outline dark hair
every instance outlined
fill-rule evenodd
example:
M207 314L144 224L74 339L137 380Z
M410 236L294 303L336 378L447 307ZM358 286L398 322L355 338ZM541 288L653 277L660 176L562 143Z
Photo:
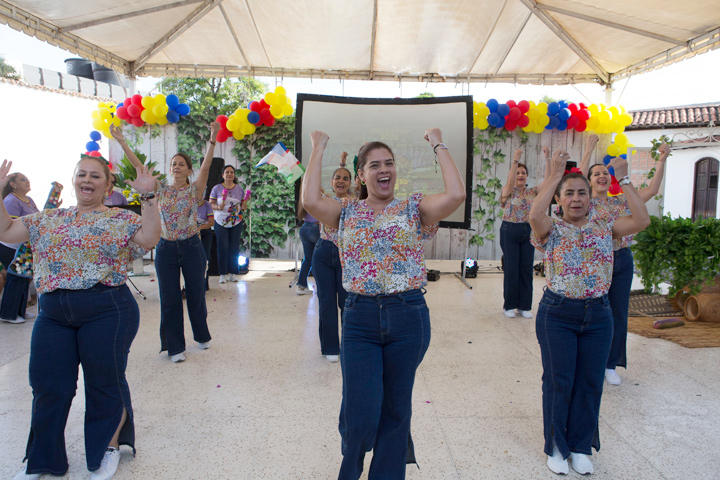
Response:
M16 182L17 177L20 175L20 172L17 172L13 173L8 176L8 180L2 191L2 197L3 199L8 195L14 191L14 188L9 184L12 182Z
M524 163L518 163L517 169L518 168L524 168L527 175L529 171L527 167Z
M373 151L379 149L385 149L389 151L393 160L394 160L394 153L388 145L379 141L373 141L367 143L360 148L358 155L357 168L358 172L363 169L367 161L367 156ZM368 193L366 185L362 184L358 199L364 199L368 197Z
M180 157L184 159L188 168L189 168L190 171L192 175L193 171L194 173L192 161L189 155L186 154L181 152L174 154L172 158L176 157ZM186 180L189 185L190 181L188 177Z
M582 174L576 172L572 172L563 176L558 185L554 194L558 199L561 195L561 192L564 185L567 181L575 179L582 179L588 188L588 192L591 190L589 182ZM562 218L563 214L561 205L559 207L557 215Z
M235 167L232 165L225 165L221 170L219 181L220 184L224 183L224 175L225 171L229 168L233 169L234 176L233 183L237 184L238 180Z

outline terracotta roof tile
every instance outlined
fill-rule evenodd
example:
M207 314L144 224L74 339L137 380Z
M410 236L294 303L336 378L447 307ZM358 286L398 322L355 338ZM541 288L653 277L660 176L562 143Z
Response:
M674 128L707 126L711 121L717 123L720 116L720 102L714 103L661 108L631 111L627 112L633 116L633 123L625 129L627 130Z

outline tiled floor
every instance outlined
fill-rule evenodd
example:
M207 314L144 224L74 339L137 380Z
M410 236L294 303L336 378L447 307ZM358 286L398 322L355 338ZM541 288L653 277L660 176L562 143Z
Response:
M188 335L187 362L172 365L167 356L158 354L159 301L153 266L145 267L153 275L134 279L148 300L137 298L141 311L141 326L131 352L127 375L133 397L137 434L137 457L124 447L116 479L336 479L341 455L337 424L341 387L340 365L327 362L319 353L316 296L298 296L288 286L293 279L292 262L253 260L250 273L239 283L218 284L215 276L207 295L212 349L201 352ZM470 281L472 291L450 274L427 286L433 331L430 348L418 373L414 397L413 433L419 467L408 467L407 479L553 479L542 452L541 371L540 356L532 320L502 316L502 276L497 273L485 273ZM720 454L716 445L720 424L720 349L687 349L662 340L629 335L629 371L620 371L624 383L618 387L606 386L600 415L602 450L593 456L595 479L720 479ZM10 479L21 467L29 426L31 399L27 370L32 320L22 325L0 324L0 479ZM87 479L83 438L84 395L81 381L65 434L71 469L64 479ZM460 262L429 261L428 267L452 271ZM539 301L544 280L535 276L535 302ZM568 477L580 477L572 470Z

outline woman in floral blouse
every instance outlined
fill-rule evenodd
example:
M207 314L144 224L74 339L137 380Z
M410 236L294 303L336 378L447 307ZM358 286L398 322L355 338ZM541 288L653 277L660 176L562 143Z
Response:
M523 152L520 148L514 152L514 158L509 170L507 181L501 192L500 205L503 209L502 225L500 231L500 245L503 252L503 273L504 277L503 288L504 301L503 310L506 317L516 317L516 309L524 318L531 318L534 249L530 243L530 227L527 219L532 203L538 191L538 187L527 187L528 171L527 166L519 162ZM548 148L544 146L543 150L547 162L549 162ZM549 175L549 168L545 168L545 176Z
M161 309L161 323L160 327L161 351L167 350L172 362L177 363L184 361L185 342L182 295L180 284L181 272L185 281L188 313L194 338L201 350L208 349L211 338L207 323L207 313L204 284L207 259L198 233L197 210L202 201L213 156L219 124L215 121L211 125L211 141L198 173L197 180L191 183L189 179L193 172L191 158L182 152L172 156L170 170L171 184L157 183L158 207L160 211L162 234L156 250L155 264L159 285ZM120 130L112 128L111 133L120 144L127 157L137 169L143 165L126 143Z
M529 221L533 231L531 241L544 255L547 286L540 303L536 319L536 333L540 346L543 366L542 387L545 451L548 456L547 465L554 473L568 474L567 457L571 458L573 469L582 474L592 473L593 468L589 458L592 448L599 450L598 418L603 385L604 369L612 338L612 317L608 297L613 268L612 239L639 232L647 226L650 220L643 201L627 179L625 190L631 214L617 219L609 215L588 215L590 203L590 185L579 172L563 176L568 155L563 152L555 152L552 159L550 177L538 194L531 208ZM561 208L560 219L551 218L547 214L553 195ZM615 158L613 164L618 175L624 177L627 172L627 161Z
M611 385L621 385L621 378L616 371L617 365L627 369L627 357L626 352L628 317L630 293L634 272L633 256L629 246L633 243L632 235L613 240L613 252L614 258L612 282L608 293L614 324L612 345L606 366L605 375L606 381ZM616 218L630 214L625 194L609 197L608 192L611 185L611 177L608 168L603 164L596 164L589 167L589 158L581 163L580 168L583 173L587 172L587 177L591 185L592 195L590 211L598 211L602 214L610 214ZM655 166L656 171L648 187L638 190L641 199L646 203L658 193L664 174L666 160L670 152L669 146L663 143L658 150L659 158Z
M30 241L34 257L34 281L39 294L39 314L34 324L30 350L29 376L33 394L31 429L26 452L27 466L15 476L15 480L35 480L43 474L64 475L68 468L64 431L78 379L78 365L82 364L85 386L86 407L85 420L85 443L87 467L94 472L90 480L109 480L114 474L120 460L119 445L128 445L134 449L134 424L128 384L125 375L129 349L139 326L139 308L126 285L128 263L155 245L160 237L160 222L153 191L155 180L150 169L139 168L137 180L131 184L142 194L142 217L122 209L103 206L104 195L110 185L110 174L107 164L101 159L85 156L77 165L73 179L77 207L50 209L12 220L4 206L0 207L0 239L9 242ZM0 167L0 186L5 185L11 164L6 161Z
M406 459L409 453L412 394L415 373L428 347L430 339L429 313L422 290L427 281L422 242L435 234L438 222L456 210L465 200L465 189L459 172L442 140L440 129L430 129L423 135L435 151L442 171L444 191L435 195L414 194L404 200L395 199L396 168L395 159L389 146L380 142L369 142L359 150L357 170L363 184L359 199L345 198L339 202L321 195L321 163L329 135L316 131L311 134L313 149L303 182L303 203L308 212L324 224L338 229L338 246L342 262L343 284L348 293L344 312L340 354L343 374L343 393L339 429L341 434L343 459L339 479L358 479L362 471L365 452L374 450L368 478L404 478Z

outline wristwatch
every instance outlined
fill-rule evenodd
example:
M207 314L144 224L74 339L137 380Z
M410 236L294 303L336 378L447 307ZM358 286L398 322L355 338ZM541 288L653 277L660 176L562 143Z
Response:
M631 180L629 176L625 176L618 182L620 186L631 184Z

